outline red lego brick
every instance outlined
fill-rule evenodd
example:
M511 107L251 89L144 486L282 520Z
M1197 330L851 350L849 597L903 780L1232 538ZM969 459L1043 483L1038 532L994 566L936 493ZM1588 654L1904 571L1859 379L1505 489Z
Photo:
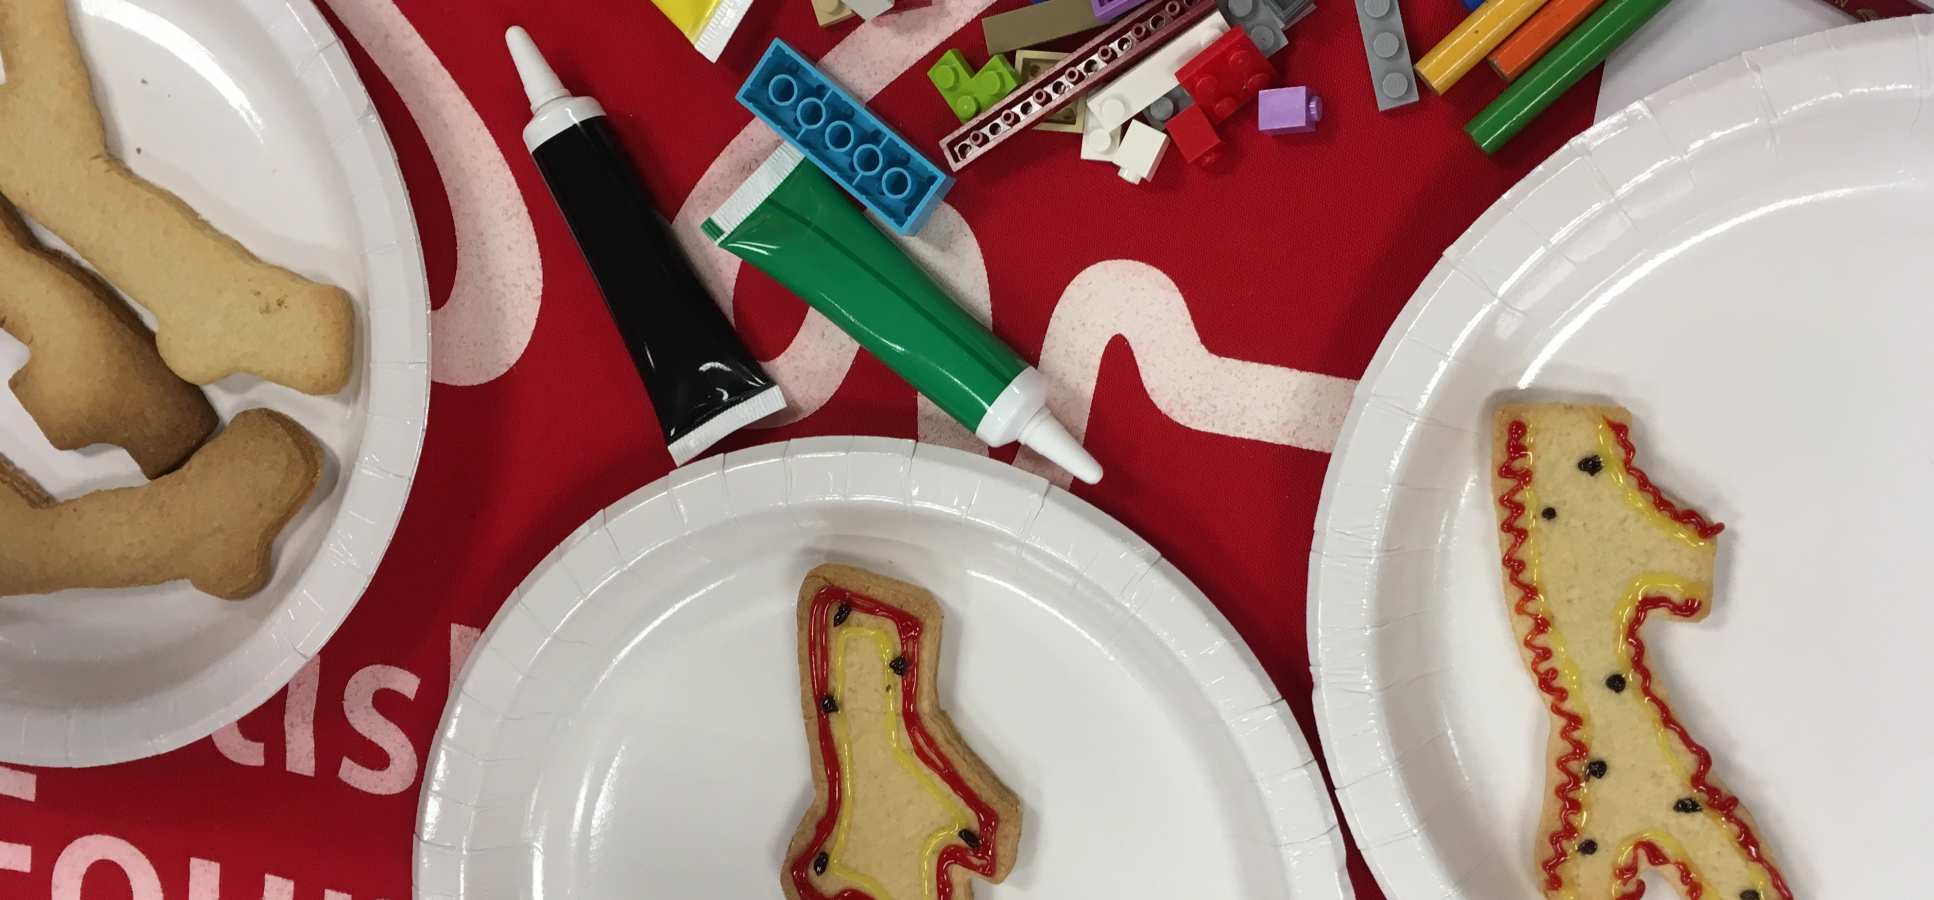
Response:
M1218 133L1201 105L1197 104L1189 107L1168 120L1165 127L1169 137L1179 153L1187 160L1203 166L1210 166L1218 159L1222 146Z
M1231 29L1177 70L1177 80L1213 124L1227 119L1256 96L1258 92L1275 84L1276 72L1242 29Z

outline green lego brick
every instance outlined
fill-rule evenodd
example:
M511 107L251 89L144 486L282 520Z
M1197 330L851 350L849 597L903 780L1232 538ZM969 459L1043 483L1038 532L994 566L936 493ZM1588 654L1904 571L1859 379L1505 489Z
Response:
M960 50L948 50L930 69L927 76L961 122L969 121L996 101L1012 92L1019 84L1019 76L1003 56L995 55L977 72L972 72Z

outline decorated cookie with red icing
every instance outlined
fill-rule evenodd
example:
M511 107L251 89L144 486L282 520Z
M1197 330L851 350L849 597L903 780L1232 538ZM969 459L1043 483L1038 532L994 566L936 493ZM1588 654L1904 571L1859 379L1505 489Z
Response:
M1714 779L1712 755L1692 737L1651 667L1641 631L1651 616L1697 622L1710 612L1716 541L1724 527L1666 497L1634 461L1630 413L1619 406L1505 405L1496 415L1492 464L1506 597L1516 638L1551 720L1543 810L1534 849L1539 885L1552 900L1634 900L1644 894L1641 867L1659 868L1688 900L1792 900L1792 893L1742 802Z
M968 747L936 700L942 612L933 595L915 586L852 567L826 564L808 572L799 594L798 619L801 700L814 783L814 800L790 842L780 876L788 900L971 900L974 877L1000 883L1013 867L1022 825L1019 801Z

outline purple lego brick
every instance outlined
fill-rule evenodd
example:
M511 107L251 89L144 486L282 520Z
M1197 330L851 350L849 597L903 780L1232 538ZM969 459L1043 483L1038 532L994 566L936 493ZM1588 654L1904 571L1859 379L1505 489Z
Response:
M1144 0L1090 0L1091 8L1096 19L1105 22L1113 20L1144 2Z
M1258 131L1268 134L1297 134L1314 132L1322 117L1323 105L1320 97L1311 93L1306 86L1262 90L1258 95Z

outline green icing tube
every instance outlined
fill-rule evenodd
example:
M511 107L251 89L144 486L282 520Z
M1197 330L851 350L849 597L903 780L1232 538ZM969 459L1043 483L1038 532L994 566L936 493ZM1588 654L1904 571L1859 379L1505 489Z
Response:
M1609 0L1558 43L1465 126L1466 132L1486 154L1494 153L1607 57L1667 4L1670 0Z
M857 340L915 388L993 447L1018 441L1087 483L1097 482L1103 473L1100 466L1047 409L1045 379L956 303L899 246L876 228L832 181L790 144L782 145L700 228L712 241L770 275Z

